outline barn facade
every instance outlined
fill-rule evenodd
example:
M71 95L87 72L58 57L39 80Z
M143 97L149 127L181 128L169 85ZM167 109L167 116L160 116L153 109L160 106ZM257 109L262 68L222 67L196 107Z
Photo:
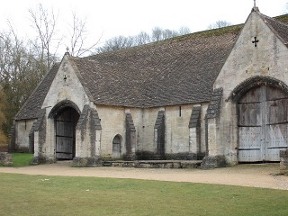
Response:
M288 124L288 46L288 16L271 18L260 13L255 6L244 24L190 34L137 47L81 58L73 57L66 53L60 63L56 64L44 78L21 109L15 118L14 133L11 146L16 149L29 149L34 152L34 157L39 161L73 160L76 162L85 160L89 164L105 159L123 159L127 160L142 159L200 159L204 156L215 157L221 156L230 164L241 162L280 161L279 151L287 148Z

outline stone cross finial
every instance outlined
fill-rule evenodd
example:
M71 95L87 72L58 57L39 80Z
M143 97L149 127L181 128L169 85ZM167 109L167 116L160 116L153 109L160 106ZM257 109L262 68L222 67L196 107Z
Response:
M257 6L256 0L254 0L254 7L252 8L252 12L259 12L259 10Z
M255 46L256 47L257 47L257 43L260 41L256 38L258 37L254 37L254 40L252 42Z
M70 55L69 51L69 47L66 47L66 50L65 55Z

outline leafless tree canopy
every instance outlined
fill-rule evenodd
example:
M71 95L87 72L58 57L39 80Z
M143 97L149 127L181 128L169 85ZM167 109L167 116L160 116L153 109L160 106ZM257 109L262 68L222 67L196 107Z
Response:
M98 51L96 47L101 37L92 44L86 44L88 33L86 27L86 21L78 17L76 13L72 13L72 21L67 28L67 35L59 35L57 15L56 16L53 10L48 10L40 4L36 9L27 11L30 16L31 24L35 37L26 39L21 39L14 30L13 25L9 24L9 31L0 31L0 84L1 92L0 97L1 101L0 114L0 129L3 129L7 136L13 123L13 118L38 84L43 77L51 68L56 61L59 61L57 54L60 44L66 44L69 51L72 56L79 56L93 54L99 51L111 51L165 39L190 32L188 28L183 27L178 31L174 31L166 29L154 28L151 34L142 32L133 37L125 37L121 36L112 38L106 42ZM6 100L6 104L4 107L4 97Z
M36 40L34 42L34 46L38 52L38 53L43 61L44 62L45 61L47 69L45 70L49 70L52 66L54 62L56 59L56 53L57 49L59 46L60 41L59 41L54 50L53 43L55 40L56 35L55 33L56 27L56 23L57 21L53 11L53 9L50 13L48 10L44 9L42 5L40 4L37 11L30 9L29 11L33 24L38 36Z
M0 85L3 90L3 94L5 94L7 98L7 108L3 111L7 120L3 126L7 134L9 131L9 129L12 123L12 120L15 115L43 76L46 71L46 67L43 62L35 52L34 46L28 42L23 42L25 41L19 39L13 30L8 31L10 32L0 32Z
M226 27L232 25L230 22L223 20L219 20L214 23L208 26L208 29L216 29Z
M13 122L13 118L38 84L43 77L51 68L55 62L60 60L56 53L60 44L63 43L63 36L59 35L57 30L58 26L57 18L53 10L47 10L40 3L36 10L29 9L28 13L31 19L32 29L36 38L20 39L13 27L13 25L9 23L9 31L0 31L0 86L1 90L0 95L1 102L0 113L0 129L3 129L7 137ZM68 47L71 52L71 55L78 56L91 52L96 49L95 48L97 41L92 45L88 46L85 44L86 30L86 23L73 13L72 18L72 23L70 27L72 33L66 35L69 39ZM4 95L7 100L7 106L3 107Z
M117 50L131 47L146 44L151 42L155 42L163 40L177 36L190 33L190 31L188 27L181 27L178 31L166 29L163 29L159 27L152 28L152 32L153 33L149 34L145 32L141 32L138 34L139 35L126 37L122 36L114 37L106 41L102 47L98 48L98 52L102 52L113 51Z
M76 13L72 13L72 18L65 35L59 35L57 15L56 16L53 10L48 10L40 4L35 10L29 9L28 14L30 15L32 27L35 37L20 39L12 25L9 23L10 31L0 31L0 97L1 101L0 114L0 129L3 128L7 136L12 124L13 118L20 108L43 77L51 68L56 61L59 61L57 54L60 44L65 44L72 56L79 56L93 54L100 52L112 51L145 44L162 40L181 35L191 33L188 27L182 27L178 30L163 29L159 27L152 28L151 33L141 32L137 35L128 37L120 36L114 37L106 41L103 46L96 48L99 43L100 37L91 44L87 44L88 32L86 28L86 20L78 17ZM218 21L208 28L218 28L230 25L230 23L223 21ZM4 107L4 97L6 100Z
M74 56L80 56L88 54L94 54L94 50L95 50L98 44L101 37L92 44L87 45L84 41L87 41L87 36L86 21L83 20L78 17L75 12L73 12L72 17L72 24L70 27L70 35L67 37L70 37L70 46L68 46L71 55Z

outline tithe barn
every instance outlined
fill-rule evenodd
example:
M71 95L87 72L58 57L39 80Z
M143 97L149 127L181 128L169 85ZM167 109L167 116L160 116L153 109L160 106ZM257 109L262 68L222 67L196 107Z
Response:
M288 16L272 18L260 13L257 7L254 7L244 24L190 34L127 49L99 54L83 58L73 57L66 53L60 63L56 64L38 86L16 116L11 146L15 149L29 149L34 152L35 160L41 162L64 160L72 160L76 163L82 160L90 164L103 160L121 159L125 160L146 159L181 159L185 160L200 159L205 156L224 158L227 163L234 164L240 162L280 161L279 151L287 148L288 122Z

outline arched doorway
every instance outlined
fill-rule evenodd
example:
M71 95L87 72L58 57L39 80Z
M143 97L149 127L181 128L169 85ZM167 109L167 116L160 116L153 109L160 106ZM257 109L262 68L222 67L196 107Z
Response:
M288 126L288 96L284 91L277 87L262 84L264 85L255 86L241 96L237 103L238 117L238 162L279 161L280 159L279 151L287 148Z
M55 126L56 146L56 159L59 160L72 160L75 156L75 143L76 145L75 138L76 126L79 118L79 114L74 108L70 107L63 107L57 114L54 118L55 122Z
M112 145L112 157L115 158L120 158L121 156L121 137L120 135L116 135L113 140Z

